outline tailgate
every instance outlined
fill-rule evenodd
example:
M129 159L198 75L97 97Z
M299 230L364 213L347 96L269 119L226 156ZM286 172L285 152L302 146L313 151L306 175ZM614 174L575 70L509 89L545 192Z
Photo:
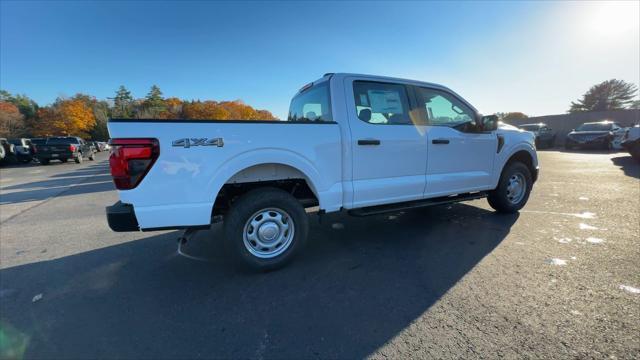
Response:
M43 145L38 145L37 148L38 153L43 154L41 153L48 154L67 154L67 155L71 153L69 144L59 144L51 145L45 144Z

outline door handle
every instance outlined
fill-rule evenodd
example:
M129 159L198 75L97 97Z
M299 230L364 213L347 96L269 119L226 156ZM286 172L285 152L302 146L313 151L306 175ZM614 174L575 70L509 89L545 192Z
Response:
M380 140L374 139L360 139L357 141L358 145L380 145Z
M450 142L450 140L448 139L434 139L433 141L432 139L432 144L449 144Z

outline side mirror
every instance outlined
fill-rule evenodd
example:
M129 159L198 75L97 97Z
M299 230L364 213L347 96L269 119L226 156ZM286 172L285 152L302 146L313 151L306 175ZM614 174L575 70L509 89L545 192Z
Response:
M493 131L497 129L499 118L495 115L489 115L481 117L481 130L484 131Z

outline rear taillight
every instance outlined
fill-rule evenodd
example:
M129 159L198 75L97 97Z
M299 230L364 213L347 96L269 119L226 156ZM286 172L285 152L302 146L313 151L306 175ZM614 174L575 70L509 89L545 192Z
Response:
M122 190L133 189L139 184L147 173L151 168L158 157L160 151L158 139L146 138L139 139L113 139L110 141L111 151L109 160L111 172L116 188Z
M75 145L69 145L69 149L71 152L75 152L76 150L76 149Z

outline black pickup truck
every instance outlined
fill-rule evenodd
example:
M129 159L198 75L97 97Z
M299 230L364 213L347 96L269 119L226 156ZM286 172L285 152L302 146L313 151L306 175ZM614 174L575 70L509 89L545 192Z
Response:
M78 137L49 137L44 144L37 145L36 157L41 164L46 165L52 160L59 160L66 163L69 159L74 159L76 163L81 163L85 157L91 160L95 160L95 149L88 143Z

